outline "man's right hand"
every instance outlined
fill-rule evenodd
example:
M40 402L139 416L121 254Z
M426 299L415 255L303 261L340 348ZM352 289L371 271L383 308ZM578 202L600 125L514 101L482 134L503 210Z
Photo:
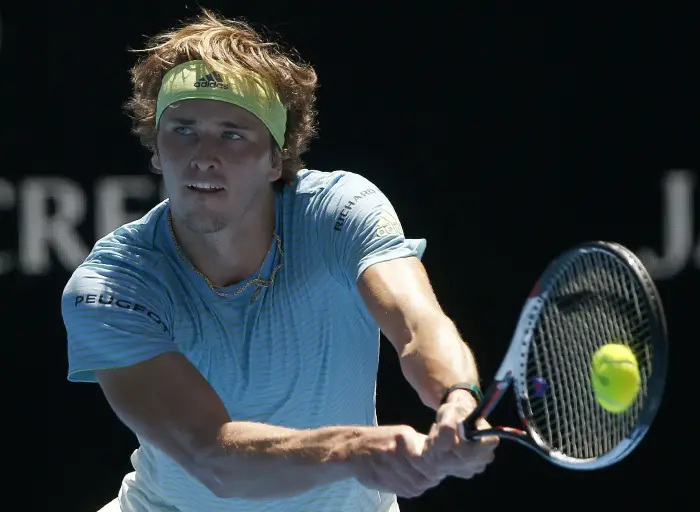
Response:
M429 463L424 456L425 447L428 437L417 432L408 425L360 428L360 435L348 441L341 449L341 456L350 462L355 478L368 488L393 493L401 497L410 498L419 496L429 489L439 484L446 475L440 468Z

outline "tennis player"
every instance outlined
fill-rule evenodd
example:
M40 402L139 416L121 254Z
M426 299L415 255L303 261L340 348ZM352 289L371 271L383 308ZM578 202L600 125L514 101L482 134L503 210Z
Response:
M126 105L142 143L152 151L151 167L162 174L168 197L142 218L121 227L100 240L68 281L62 297L62 313L67 332L70 382L98 382L118 418L137 436L140 445L131 457L133 468L104 511L152 512L263 511L398 511L397 496L416 497L448 476L470 478L491 463L495 442L460 441L458 425L472 411L479 396L477 368L471 352L437 302L421 261L426 241L406 238L390 201L374 184L356 173L304 170L300 158L315 133L314 103L317 78L313 69L242 22L228 20L205 10L195 21L154 37L133 69L133 95ZM427 436L406 425L378 426L374 407L380 329L396 349L404 375L426 405L436 410L436 422Z

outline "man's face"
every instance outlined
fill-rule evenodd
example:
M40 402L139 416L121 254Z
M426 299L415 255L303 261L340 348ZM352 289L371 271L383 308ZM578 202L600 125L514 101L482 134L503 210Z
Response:
M256 201L261 201L270 190L271 184L281 176L280 159L274 157L271 136L265 126L257 117L240 107L216 100L195 99L182 101L167 108L161 118L157 139L157 149L152 158L153 165L162 172L174 216L182 220L189 229L202 233L212 233L224 229L231 220L242 220L249 211L255 212Z

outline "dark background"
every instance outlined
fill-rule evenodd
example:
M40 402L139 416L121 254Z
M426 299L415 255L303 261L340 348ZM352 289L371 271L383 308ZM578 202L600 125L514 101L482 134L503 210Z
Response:
M370 8L350 1L316 8L304 3L211 1L204 6L266 26L313 63L319 74L320 137L305 158L309 167L325 170L346 169L366 175L390 196L409 237L427 237L428 245L424 260L442 304L475 350L484 380L490 380L507 346L524 297L549 258L573 244L590 239L612 239L640 252L644 246L664 253L664 180L680 170L687 179L680 187L694 197L693 181L700 168L697 145L700 134L698 9L659 2L627 9L514 9L502 4L376 3ZM26 225L27 179L42 177L70 179L86 194L88 211L79 233L89 247L95 240L95 184L106 176L148 176L147 154L129 133L130 124L120 110L130 91L127 73L144 38L198 12L196 3L145 0L3 4L0 56L2 131L0 214L1 243L10 267L0 267L1 310L6 326L1 339L10 360L5 362L4 459L11 477L8 497L21 488L22 510L94 511L116 495L136 441L114 417L96 386L67 383L65 335L60 314L60 295L71 270L53 249L49 266L35 273L22 264L18 249L38 226ZM692 261L671 275L655 274L668 314L672 351L666 400L654 426L636 452L616 467L593 473L560 470L517 446L503 443L489 471L470 482L450 480L417 500L402 500L403 511L509 507L557 510L567 506L642 507L656 501L682 508L698 502L689 473L695 471L694 424L699 266ZM433 417L402 378L394 352L384 341L377 398L381 423L408 423L425 432ZM158 201L156 196L129 204L134 211L143 212ZM505 410L498 421L516 421Z

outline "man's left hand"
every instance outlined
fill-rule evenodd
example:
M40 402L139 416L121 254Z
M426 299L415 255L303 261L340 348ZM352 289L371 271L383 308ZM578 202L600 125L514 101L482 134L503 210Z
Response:
M468 479L484 471L489 463L494 460L494 451L499 442L496 437L485 438L475 441L466 440L461 437L463 433L462 424L476 407L476 400L466 390L456 390L451 393L446 402L438 409L435 422L430 430L424 454L425 459L440 468L446 476L452 476ZM476 427L481 430L491 428L485 420L479 420Z

